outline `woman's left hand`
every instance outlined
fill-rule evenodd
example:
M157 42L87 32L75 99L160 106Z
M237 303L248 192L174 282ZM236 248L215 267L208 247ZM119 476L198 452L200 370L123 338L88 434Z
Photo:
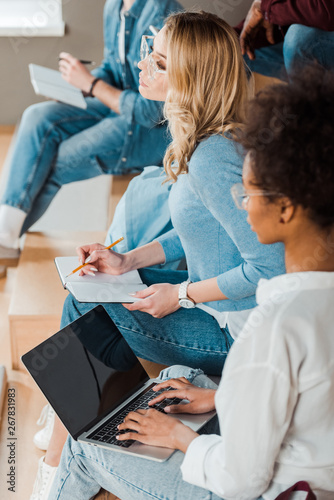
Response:
M59 56L59 69L61 73L63 78L69 83L73 85L83 91L87 93L89 92L91 84L94 79L94 77L88 70L78 59L74 57L70 54L65 52L61 52Z
M118 430L129 430L128 432L119 435L118 438L120 441L129 439L138 441L144 444L169 448L174 449L179 449L185 453L192 440L196 438L198 434L175 418L163 414L153 409L147 410L138 410L135 412L130 412L125 418L123 423L118 426Z
M142 300L129 304L123 304L125 308L131 311L138 310L149 314L156 318L161 318L176 311L180 307L178 300L179 285L174 285L166 283L155 284L145 289L140 291L133 295L134 297L141 298Z

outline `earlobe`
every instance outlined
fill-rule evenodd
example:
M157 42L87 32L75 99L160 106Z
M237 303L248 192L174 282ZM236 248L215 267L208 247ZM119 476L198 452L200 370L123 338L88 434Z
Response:
M290 222L293 218L295 214L295 206L293 206L289 200L282 200L281 208L281 212L280 223L285 224Z

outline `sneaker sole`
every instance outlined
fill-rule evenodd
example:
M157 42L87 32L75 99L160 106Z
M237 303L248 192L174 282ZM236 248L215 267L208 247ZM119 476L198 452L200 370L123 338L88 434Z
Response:
M39 450L46 451L47 451L48 445L46 446L44 446L40 443L35 441L35 439L33 439L33 443L37 449L38 448Z

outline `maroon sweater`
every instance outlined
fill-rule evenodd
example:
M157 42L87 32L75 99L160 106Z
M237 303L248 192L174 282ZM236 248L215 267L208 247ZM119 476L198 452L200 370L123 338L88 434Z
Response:
M321 29L325 31L334 31L334 0L261 0L261 8L265 19L275 25L274 36L276 43L281 42L288 27L292 24L298 24ZM259 48L270 44L266 39L264 31L258 34L254 48ZM241 31L244 21L234 28L239 35Z
M288 26L292 24L301 24L306 26L318 28L327 31L334 31L334 0L261 0L261 8L264 16L270 23L281 26Z

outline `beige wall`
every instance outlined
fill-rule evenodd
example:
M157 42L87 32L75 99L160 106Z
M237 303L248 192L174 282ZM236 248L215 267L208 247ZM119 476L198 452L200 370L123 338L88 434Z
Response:
M60 38L0 37L0 58L1 66L0 89L0 124L14 124L28 105L44 99L35 95L29 80L28 66L30 62L57 69L57 58L60 51L65 50L79 57L99 61L101 60L103 47L102 16L105 0L66 0L63 7L63 15L66 25L66 35ZM244 16L252 0L180 0L186 8L198 7L224 17L230 24L237 24Z

